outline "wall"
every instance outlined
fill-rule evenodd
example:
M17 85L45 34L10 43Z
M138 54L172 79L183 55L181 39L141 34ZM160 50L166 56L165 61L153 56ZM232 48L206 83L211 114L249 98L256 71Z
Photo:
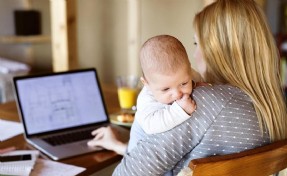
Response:
M266 7L265 7L267 18L271 27L271 29L274 34L278 34L280 32L279 29L280 14L278 13L280 13L278 9L282 8L280 7L282 0L267 0L266 3Z
M127 27L127 19L126 21L127 13L127 0L78 0L78 45L79 61L80 67L96 67L103 82L113 82L114 77L117 73L124 74L124 65L126 64L127 54L127 35L126 31Z
M78 0L78 31L79 59L80 67L96 67L99 72L102 81L108 83L114 83L114 80L117 75L124 75L129 73L127 68L128 64L128 27L128 23L127 19L128 11L128 4L129 0ZM194 62L192 54L194 49L193 45L194 41L193 37L194 33L192 26L192 21L196 12L201 10L205 1L199 0L136 0L140 2L140 20L139 24L140 28L139 40L138 45L140 45L149 38L155 35L162 34L168 34L173 35L180 39L186 48L190 59L193 66L196 66ZM266 9L268 18L273 32L276 33L278 30L278 16L279 12L278 8L280 0L267 0L265 4L267 5ZM139 70L134 74L141 74Z
M115 76L128 74L128 25L128 5L129 0L77 0L78 26L78 48L79 68L96 67L99 73L101 81L107 83L114 83ZM140 30L138 45L140 45L149 38L155 35L162 34L167 34L174 35L182 41L187 51L192 64L195 66L192 55L194 47L193 44L194 40L193 38L194 32L192 28L192 22L194 14L203 8L203 1L195 0L137 0L140 2L139 19ZM50 44L27 45L19 44L14 45L8 44L0 44L0 56L27 62L33 61L33 65L39 70L51 70L51 49ZM26 0L0 0L0 35L14 35L13 17L12 10L16 8L24 8ZM41 10L42 18L42 28L44 34L50 34L50 9L48 0L32 0L32 6L37 9ZM269 7L272 0L267 0L267 15L271 16L269 19L274 31L276 31L276 20L276 7ZM139 68L135 74L141 74Z
M150 37L155 35L162 34L168 34L173 35L181 41L185 47L188 53L190 59L194 66L193 58L193 55L192 55L194 47L194 33L192 24L193 22L193 18L196 12L201 10L203 6L202 2L197 0L156 0L158 1L150 0L144 0L142 4L142 25L141 32L142 30L141 38L141 44Z
M37 68L40 71L46 71L51 70L51 50L50 43L42 44L6 44L0 43L0 57L8 58L14 60L24 62L31 65L33 68ZM15 34L14 21L13 11L17 9L23 9L27 8L27 0L0 0L0 20L1 24L0 27L0 36L10 36ZM42 33L49 35L50 33L50 21L49 4L49 0L32 0L32 8L41 11L42 27Z
M127 60L127 42L128 35L127 33L128 21L127 23L128 0L78 0L78 35L79 61L80 67L96 67L99 72L100 77L103 82L110 83L114 83L115 76L128 74L126 66L128 65ZM178 37L184 44L192 62L193 38L192 20L196 11L199 11L203 6L201 1L195 0L140 0L140 37L139 46L150 37L159 34L169 34ZM141 73L139 69L137 73Z
M33 51L32 56L34 59L34 66L40 71L48 71L52 70L52 56L51 45L52 44L48 43L37 44L31 45ZM41 12L42 24L41 22L42 28L42 34L46 35L50 35L51 33L50 13L50 5L49 0L31 0L33 8L38 10Z
M4 0L0 0L0 23L1 21L0 30L0 35L13 35L14 33L14 27L13 10L15 9L19 9L23 7L23 3L22 1L14 0L8 0L10 1ZM0 44L0 57L13 58L11 59L20 60L25 60L28 59L24 56L26 55L25 48L25 46L14 45Z
M115 76L127 74L128 44L128 34L127 32L128 24L127 20L128 0L77 0L78 22L78 40L79 68L96 67L102 81L108 83L114 83ZM202 7L202 2L197 0L139 0L140 4L140 32L138 45L140 45L147 39L152 36L159 34L170 34L176 36L182 41L186 48L191 59L192 57L193 39L192 20L194 13ZM0 57L4 57L29 63L34 68L38 71L43 72L51 70L52 64L50 43L45 44L0 44ZM26 0L0 0L0 35L14 35L15 31L14 27L13 12L14 9L22 9L26 7ZM32 8L41 11L42 19L42 29L43 34L50 34L50 8L48 0L32 0ZM139 68L136 74L140 74Z

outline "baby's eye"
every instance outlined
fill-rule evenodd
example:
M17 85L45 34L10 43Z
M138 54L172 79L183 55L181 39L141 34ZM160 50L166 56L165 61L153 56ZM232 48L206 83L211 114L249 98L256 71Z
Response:
M194 45L197 45L197 42L194 42Z
M164 88L166 89L162 89L162 92L165 92L169 90L169 88Z
M185 82L181 84L181 86L185 86L188 82Z

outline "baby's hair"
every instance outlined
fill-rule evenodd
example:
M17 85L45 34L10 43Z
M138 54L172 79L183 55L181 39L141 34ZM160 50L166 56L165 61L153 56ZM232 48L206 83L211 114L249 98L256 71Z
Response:
M171 74L175 72L179 69L191 69L190 60L189 62L188 56L184 47L182 43L176 38L172 36L168 35L158 35L147 40L143 45L140 51L140 62L144 77L148 77L146 76L155 72L163 74Z

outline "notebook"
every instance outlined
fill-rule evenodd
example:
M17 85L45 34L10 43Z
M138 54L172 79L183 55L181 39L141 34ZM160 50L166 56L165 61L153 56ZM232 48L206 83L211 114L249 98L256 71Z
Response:
M91 131L95 129L109 124L109 120L104 101L97 73L95 69L82 69L78 70L28 76L22 76L14 77L13 80L15 90L15 94L17 102L18 112L24 126L24 132L26 141L33 146L54 160L58 160L91 152L101 150L101 148L92 148L87 145L87 141L92 139Z

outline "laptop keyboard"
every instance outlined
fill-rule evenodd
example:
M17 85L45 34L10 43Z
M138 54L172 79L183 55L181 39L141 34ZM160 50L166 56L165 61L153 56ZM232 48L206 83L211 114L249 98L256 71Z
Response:
M94 136L91 135L91 129L86 129L88 130L84 130L73 132L68 133L55 136L47 137L43 139L45 141L51 145L54 146L66 144L79 141L88 139L92 139Z

